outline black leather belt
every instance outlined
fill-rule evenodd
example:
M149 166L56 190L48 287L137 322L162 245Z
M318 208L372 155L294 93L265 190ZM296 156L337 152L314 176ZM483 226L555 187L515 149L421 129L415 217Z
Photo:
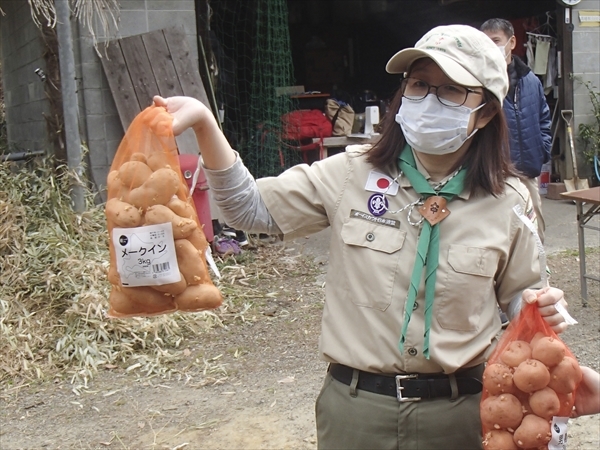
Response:
M417 374L385 375L359 371L357 389L379 394L397 397L399 401L412 401L442 397L451 397L452 391L450 377L444 374ZM482 364L477 366L455 373L458 391L458 395L476 394L482 392L482 384L481 379L484 367ZM339 364L330 364L329 372L333 378L347 385L351 384L354 368Z

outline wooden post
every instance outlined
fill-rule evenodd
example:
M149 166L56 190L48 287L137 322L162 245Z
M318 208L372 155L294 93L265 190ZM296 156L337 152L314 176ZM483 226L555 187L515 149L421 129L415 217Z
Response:
M559 49L561 53L560 67L561 81L559 84L559 114L561 110L573 110L574 103L573 94L573 23L572 9L561 5L557 9L557 21L559 32ZM558 128L563 131L559 134L560 147L561 151L559 172L563 180L568 178L567 168L569 164L569 150L568 138L565 123L559 115L559 117L562 127Z

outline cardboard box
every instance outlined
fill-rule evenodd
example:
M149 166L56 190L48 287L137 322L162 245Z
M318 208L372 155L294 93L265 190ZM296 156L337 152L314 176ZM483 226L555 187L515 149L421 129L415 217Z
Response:
M548 183L546 198L554 200L563 200L563 199L560 195L560 193L566 192L566 188L564 182L559 182L561 183Z

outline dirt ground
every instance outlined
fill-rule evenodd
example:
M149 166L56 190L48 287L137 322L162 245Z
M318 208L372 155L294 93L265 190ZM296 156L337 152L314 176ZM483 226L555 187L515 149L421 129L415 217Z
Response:
M296 255L290 247L288 271L280 278L261 282L261 292L278 292L275 296L257 297L243 314L232 311L224 318L224 326L187 339L180 348L179 376L169 379L147 378L122 366L110 366L99 373L84 389L74 390L68 380L60 379L15 386L0 393L0 449L316 449L314 405L327 366L316 356L323 299L325 261ZM553 284L565 291L571 314L580 322L565 333L563 338L583 364L600 369L599 333L600 329L600 285L589 281L589 306L583 307L579 295L579 270L576 255L571 251L549 257ZM600 415L570 420L568 449L600 449ZM600 267L599 253L596 249L588 258L588 267ZM203 371L198 361L205 361L220 370ZM272 257L280 258L281 248ZM262 257L269 257L268 246Z

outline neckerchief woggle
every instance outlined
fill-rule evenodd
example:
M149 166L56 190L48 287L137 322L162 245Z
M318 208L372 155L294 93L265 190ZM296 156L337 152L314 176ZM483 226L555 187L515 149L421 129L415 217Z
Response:
M432 225L428 220L424 220L421 232L418 239L416 256L404 311L404 318L398 350L403 351L407 331L413 310L424 268L425 268L425 307L424 318L425 322L423 354L428 360L430 356L429 343L430 329L431 325L435 292L436 274L439 258L439 222ZM424 199L433 196L440 196L449 202L463 191L466 172L464 167L437 193L417 168L412 150L407 144L399 156L398 164L400 169L408 179L415 190Z

